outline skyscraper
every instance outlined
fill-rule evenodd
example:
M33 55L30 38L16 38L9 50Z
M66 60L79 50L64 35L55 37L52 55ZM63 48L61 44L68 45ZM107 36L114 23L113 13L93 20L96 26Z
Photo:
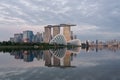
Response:
M23 42L32 42L33 36L33 31L26 30L28 31L23 31Z
M14 42L14 37L10 37L10 41L9 39L10 42Z
M54 26L53 27L53 37L57 35L58 34L60 34L60 26L58 25Z
M66 41L72 40L71 39L71 35L70 26L66 25L65 27L64 25L63 32L64 37L65 35Z
M73 31L71 31L71 40L75 39L74 38Z
M33 42L42 42L43 41L42 34L42 33L37 32L36 36L35 34L34 37Z
M51 39L52 38L51 33L51 27L53 26L49 25L45 27L44 37L44 41L45 43L49 43L49 42Z
M14 42L22 42L23 36L23 34L21 33L16 33L18 34L14 34Z
M71 39L71 26L77 26L73 24L60 24L61 27L63 27L63 35L65 36L66 40L66 41L70 41Z

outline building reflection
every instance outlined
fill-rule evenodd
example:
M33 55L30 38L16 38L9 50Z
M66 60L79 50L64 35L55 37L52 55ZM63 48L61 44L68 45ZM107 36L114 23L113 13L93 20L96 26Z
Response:
M39 60L43 61L45 66L52 67L58 67L62 68L71 67L76 67L72 65L71 66L71 62L73 59L74 55L72 54L75 54L71 52L73 51L70 51L65 48L61 49L59 49L45 50L41 51L43 50L24 50L14 51L10 52L10 55L14 56L15 59L20 59L24 61L25 62L33 62L34 60L35 59L39 61L41 61Z
M66 51L66 53L64 59L64 66L68 67L71 66L71 52L70 51Z
M49 50L43 51L44 53L45 66L51 66L51 53L50 55Z
M43 59L43 51L39 51L33 50L35 51L29 50L20 50L18 51L14 51L10 52L10 55L14 56L16 60L17 59L23 59L24 62L32 62L34 59L35 58L38 60Z
M96 45L98 46L93 46L87 47L89 48L85 50L88 51L96 51L96 52L100 51L105 50L113 52L120 51L120 47L118 46L105 46L107 45L100 46Z
M33 51L23 51L23 60L26 62L32 62L34 58L34 56L32 52Z
M79 47L73 47L68 49L66 48L58 49L42 50L9 50L7 51L11 54L10 55L14 56L15 59L19 59L24 61L25 62L33 62L35 60L39 61L43 61L44 65L50 67L59 67L63 68L70 67L75 67L72 63L72 62L76 56L76 55L80 53L80 51L84 51L88 52L93 51L98 52L103 50L107 50L110 51L115 52L120 50L120 48L116 47L110 47L102 46L100 47L98 46L96 47L83 48ZM4 50L3 52L8 52Z
M61 65L60 59L55 57L54 55L53 57L53 66L57 66L56 67Z

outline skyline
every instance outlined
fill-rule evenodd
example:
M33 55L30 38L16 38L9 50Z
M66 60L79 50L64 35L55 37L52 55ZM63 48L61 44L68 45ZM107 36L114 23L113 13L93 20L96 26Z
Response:
M26 0L1 0L0 7L0 41L7 40L9 40L9 37L13 36L14 33L19 33L25 30L31 30L35 32L43 32L44 26L50 24L50 25L53 24L70 23L78 25L74 27L73 26L71 30L73 31L76 36L77 34L78 39L83 40L92 40L101 39L99 40L119 39L120 35L120 31L119 33L120 28L119 25L120 25L119 20L120 22L120 13L119 15L120 9L120 1L110 0L90 0L92 1L86 0L76 0L72 1L66 0L28 0L24 1Z

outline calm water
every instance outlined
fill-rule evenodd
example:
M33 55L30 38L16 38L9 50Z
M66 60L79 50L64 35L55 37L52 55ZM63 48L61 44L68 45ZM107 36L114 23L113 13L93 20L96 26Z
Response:
M49 50L41 51L43 50L6 50L0 52L0 80L120 80L120 50L115 48L96 49L92 48L86 51L85 49L77 48L78 49L66 50L68 49Z

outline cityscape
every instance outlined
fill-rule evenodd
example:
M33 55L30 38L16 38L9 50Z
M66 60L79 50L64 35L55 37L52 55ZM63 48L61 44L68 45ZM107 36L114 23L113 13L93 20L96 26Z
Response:
M53 38L58 35L61 34L65 37L65 42L67 42L67 44L78 45L78 46L82 46L86 45L90 47L96 47L96 46L101 48L102 47L110 47L108 48L116 47L120 48L120 41L118 40L113 39L115 40L103 41L98 41L100 40L91 41L87 40L83 42L81 42L78 38L77 40L77 36L73 34L75 32L71 31L71 26L77 26L73 24L61 24L59 25L48 25L44 27L44 31L43 33L39 32L38 32L35 34L33 34L33 31L28 30L22 32L24 33L15 33L13 38L12 36L9 41L11 42L22 43L51 43L52 40L53 42L54 42ZM58 41L56 41L57 44L64 44L65 46L65 43L58 43L60 42L58 38ZM62 28L63 30L60 29Z
M67 68L68 67L75 68L76 66L71 64L71 63L78 54L82 51L88 52L86 54L92 51L92 52L96 52L96 53L106 50L113 52L115 52L120 51L120 48L116 47L102 47L104 46L100 47L92 47L94 46L87 48L83 48L79 47L68 49L66 48L58 49L42 50L37 49L39 50L9 50L5 49L5 50L0 49L0 52L5 52L3 53L9 52L10 57L11 56L14 56L14 59L19 60L21 60L25 62L32 62L36 59L38 61L44 62L44 66L51 67Z
M44 32L43 33L39 32L37 32L34 36L33 31L27 30L28 31L23 31L23 33L15 33L13 38L12 36L10 39L11 42L22 42L26 43L33 42L37 42L44 43L42 42L47 43L49 43L52 38L56 36L56 35L61 33L62 34L65 36L67 42L68 41L69 41L77 38L77 36L73 34L73 31L71 31L71 26L76 26L72 24L62 24L58 25L48 25L44 27ZM63 29L61 32L61 27L63 27Z
M115 39L114 40L109 40L109 41L99 41L99 40L95 40L95 41L89 41L89 40L87 40L82 42L80 40L79 41L77 40L77 41L74 41L75 40L77 39L77 36L73 34L75 32L71 31L71 28L72 26L77 26L73 24L48 25L44 27L44 32L42 33L42 32L38 32L36 34L33 34L33 31L30 30L23 31L23 33L16 33L14 34L14 37L10 37L10 40L9 40L10 42L22 43L23 42L23 43L37 43L38 42L38 43L50 43L50 42L56 35L61 34L64 35L66 42L69 43L69 41L74 41L74 42L71 43L74 43L73 45L75 44L74 42L75 42L79 44L76 44L76 45L81 45L82 46L82 44L88 44L89 46L94 46L95 47L97 45L97 46L101 47L101 46L108 46L108 47L113 47L116 46L120 48L120 41ZM63 30L60 29L62 28ZM59 42L59 41L58 42ZM59 44L59 43L58 43Z
M0 0L0 80L120 80L120 22L120 0Z
M11 56L15 56L13 57L18 60L19 58L19 60L23 60L25 62L32 62L36 59L35 58L39 61L44 61L45 62L44 66L53 67L60 67L60 68L64 67L62 68L67 67L65 68L70 67L74 67L71 65L71 61L73 60L73 57L75 57L75 54L74 54L69 51L65 51L64 53L60 54L57 55L64 55L64 56L60 58L59 56L59 58L50 53L49 50L43 51L37 50L30 51L32 50L30 50L26 51L28 50L24 51L20 50L22 51L14 51L10 53ZM61 53L60 51L59 53Z

